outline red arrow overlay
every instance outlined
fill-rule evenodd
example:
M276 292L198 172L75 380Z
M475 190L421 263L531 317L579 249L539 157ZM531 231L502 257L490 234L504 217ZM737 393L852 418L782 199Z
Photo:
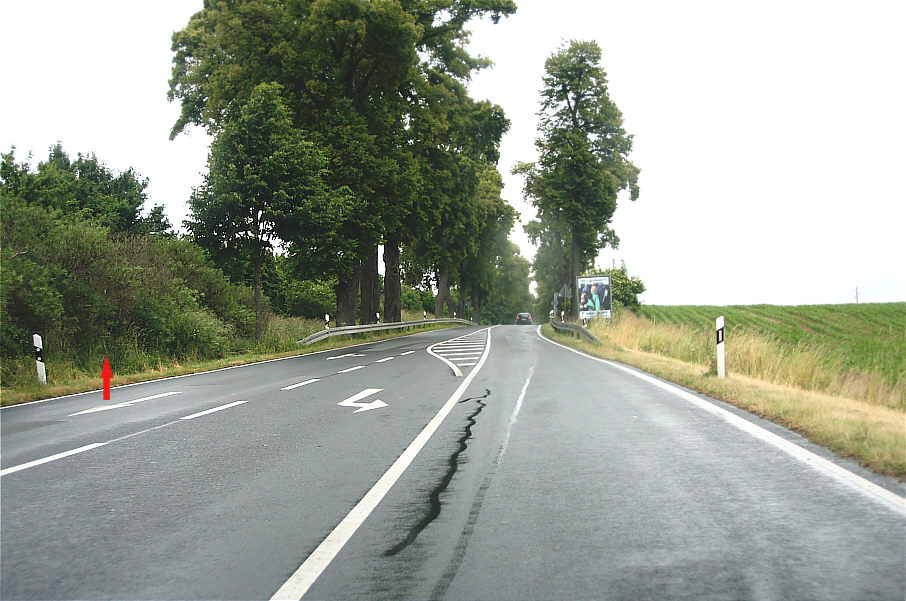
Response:
M104 365L102 369L103 389L103 400L110 400L110 381L112 377L112 372L110 366L109 361L107 357L105 357Z

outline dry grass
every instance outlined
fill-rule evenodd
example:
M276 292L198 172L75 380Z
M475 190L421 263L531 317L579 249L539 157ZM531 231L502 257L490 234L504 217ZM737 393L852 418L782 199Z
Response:
M899 380L893 385L880 373L854 370L843 365L838 355L830 349L802 342L795 345L780 344L775 340L756 331L741 331L726 339L726 363L728 373L750 376L759 380L839 396L844 396L895 409L906 410L906 382ZM658 323L624 312L612 320L597 320L591 324L590 330L602 340L609 340L620 347L663 355L709 368L713 366L715 347L712 333L681 325Z
M645 331L631 318L595 325L593 330L604 345L593 345L570 336L557 334L549 326L545 326L545 335L594 355L632 365L669 380L727 402L796 431L843 456L850 457L876 472L906 480L906 411L901 407L856 398L842 391L835 394L805 388L788 382L812 382L822 387L830 385L824 372L809 361L799 364L793 356L780 360L770 357L770 349L757 342L739 346L727 359L727 364L737 366L722 380L710 373L710 357L700 361L701 351L686 338L673 335L668 331ZM839 373L836 382L846 383L851 377L849 391L878 385L872 381ZM745 375L739 367L743 360L748 361L746 368L771 378ZM678 358L671 354L700 358L696 361ZM653 351L639 350L639 346L648 346ZM745 357L744 350L751 352L753 356Z

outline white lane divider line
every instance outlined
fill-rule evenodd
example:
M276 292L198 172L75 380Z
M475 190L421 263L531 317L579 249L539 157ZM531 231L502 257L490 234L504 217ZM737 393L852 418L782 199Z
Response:
M391 356L389 357L388 357L375 361L375 363L381 363L389 361L394 359L395 358Z
M242 401L238 401L217 407L183 417L179 418L182 420L189 420L233 407L249 402L244 400Z
M906 515L906 501L898 495L816 454L725 409L709 402L670 383L658 379L646 373L640 372L615 362L599 358L553 341L542 335L541 326L537 326L537 335L546 341L574 353L615 368L673 394L721 419L742 431L786 453L795 459L858 491L867 497L883 504L899 513Z
M0 471L0 477L33 467L51 462L60 459L84 452L106 445L108 443L94 443L88 445L36 460L1 470Z
M476 368L469 373L445 404L367 493L307 558L294 573L270 599L295 599L300 600L337 555L405 471L458 402L482 367L490 351L490 333L488 332L485 352Z
M362 365L358 365L360 366L356 366L341 370L336 373L340 374L343 374L362 369L366 366Z
M364 354L354 353L348 353L343 355L327 357L326 361L350 357L362 357L366 356Z
M349 407L355 407L356 409L355 413L361 412L388 406L388 404L381 400L377 399L369 403L362 403L356 402L362 399L382 391L384 389L366 389L336 404L340 406Z
M412 350L408 351L401 353L401 356L404 356L415 353L417 351L413 351Z
M281 388L281 390L285 391L290 390L320 381L319 377L308 380L291 385Z
M181 393L178 391L173 391L154 395L120 403L99 406L71 414L68 416L74 416L104 411L114 409L126 407L142 402L170 396Z

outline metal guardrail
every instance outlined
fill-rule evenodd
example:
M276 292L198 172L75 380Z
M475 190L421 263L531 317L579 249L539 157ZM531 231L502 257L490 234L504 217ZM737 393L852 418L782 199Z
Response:
M552 319L550 322L553 328L559 332L564 331L583 336L589 340L596 343L601 344L601 341L587 329L581 325L567 322L558 322Z
M337 327L323 330L315 333L301 340L297 340L297 344L309 345L319 341L331 337L393 329L400 329L422 325L429 325L443 323L456 323L464 325L478 325L471 321L459 318L442 318L440 319L431 319L402 322L395 322L380 324L367 324Z

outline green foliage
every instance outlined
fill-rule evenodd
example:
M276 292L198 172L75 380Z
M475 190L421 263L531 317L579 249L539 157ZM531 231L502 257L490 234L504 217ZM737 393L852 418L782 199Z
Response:
M535 313L532 306L532 298L529 287L529 279L530 265L529 261L520 255L518 246L506 239L506 245L497 257L492 285L487 302L483 308L481 322L487 324L512 323L517 313L528 311Z
M0 187L0 264L0 353L3 383L15 385L21 378L22 361L32 354L32 334L39 333L44 340L51 381L56 377L52 367L62 363L92 370L108 355L118 369L147 369L157 357L217 357L238 347L255 329L251 289L233 284L205 258L201 249L189 242L168 236L118 232L98 224L103 220L99 215L51 197L66 193L57 180L44 179L25 165L16 165L10 155L5 158Z
M683 325L713 335L716 317L724 315L727 344L731 344L734 333L753 331L766 336L789 348L795 348L801 345L820 348L843 365L856 369L881 373L891 387L899 380L906 381L906 362L902 361L906 353L906 303L864 303L860 304L785 306L772 305L698 306L672 306L640 305L639 314L656 322Z
M86 156L81 154L73 162L58 143L50 149L47 160L39 163L36 172L32 171L27 163L16 164L13 150L3 156L0 165L0 177L4 194L24 200L29 204L56 211L67 219L74 221L89 220L115 233L132 234L163 234L171 228L163 213L163 206L154 206L147 217L141 216L141 209L147 198L145 191L149 181L143 179L131 168L115 176L94 154Z
M425 290L402 284L401 296L402 302L402 309L411 312L433 312L434 308L435 300L434 294L429 290Z
M439 265L456 277L466 256L478 248L476 223L482 222L471 206L481 163L496 163L499 139L508 124L498 106L469 100L463 85L473 71L490 63L466 52L468 19L488 16L495 21L516 11L513 0L406 0L402 1L312 0L289 3L248 0L207 3L173 39L173 67L169 98L180 102L182 111L170 135L176 135L190 124L199 124L215 135L237 122L260 84L279 83L293 124L324 153L326 188L349 208L333 229L321 230L321 237L333 236L323 245L299 235L288 248L296 261L300 279L337 277L338 312L344 321L353 317L357 272L364 292L372 289L377 275L371 257L382 239L394 249L388 255L388 289L399 295L396 248L408 247L418 269L426 273ZM224 247L236 246L226 231L212 233ZM464 243L451 248L438 243L453 238ZM242 256L236 248L224 249Z
M197 241L220 263L230 266L235 276L245 264L252 266L252 283L255 293L257 314L256 339L263 334L262 271L273 243L278 239L291 244L291 252L297 255L312 254L321 260L338 257L335 233L352 208L344 194L329 195L324 186L325 156L292 125L291 114L282 97L282 87L275 83L262 83L253 90L247 104L242 107L236 119L225 124L212 145L206 186L191 199L192 219L187 225Z
M596 270L596 273L601 273L610 275L611 279L611 293L614 301L627 308L638 311L640 304L638 299L638 295L643 293L647 289L639 277L629 275L624 260L619 268L612 268L604 270Z
M334 283L316 280L302 281L291 279L286 282L285 290L284 311L286 315L304 317L313 319L318 318L322 319L325 314L335 315L336 305L334 293Z
M530 235L544 241L543 255L536 271L543 269L556 273L561 282L552 288L556 289L567 282L573 289L576 276L588 266L600 249L618 241L608 226L616 208L618 194L627 188L633 201L639 196L638 169L627 159L632 147L632 137L623 130L621 113L609 97L605 71L599 66L602 51L594 42L571 41L546 60L541 102L539 136L535 143L540 156L538 163L521 163L513 171L525 177L524 191L539 211L539 221L531 226ZM573 316L578 312L578 290L573 290Z

